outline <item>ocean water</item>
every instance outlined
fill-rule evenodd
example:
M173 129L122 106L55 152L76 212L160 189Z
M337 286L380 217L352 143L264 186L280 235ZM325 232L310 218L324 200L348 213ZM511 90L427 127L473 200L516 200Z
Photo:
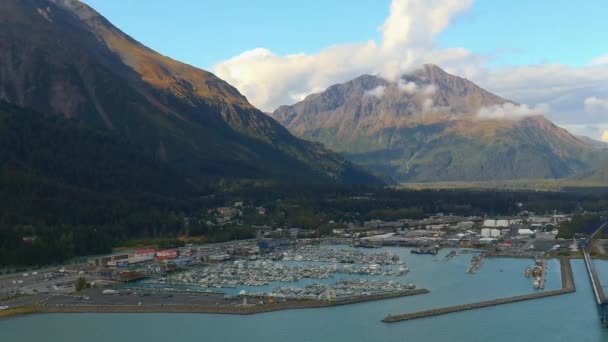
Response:
M460 255L447 262L442 260L447 250L442 250L438 256L412 255L405 248L385 248L401 255L411 270L403 279L430 290L430 294L329 308L282 311L250 316L195 314L60 314L36 315L0 320L0 341L90 342L113 341L227 341L262 341L266 342L305 341L424 341L428 342L445 341L519 341L608 341L608 329L602 329L583 260L573 260L572 264L577 291L571 294L468 311L391 324L380 322L387 313L396 314L534 292L531 280L523 276L524 269L531 264L531 260L519 259L488 259L475 276L465 272L472 255ZM546 290L559 288L561 284L558 260L550 260ZM608 261L595 261L599 273L608 285Z

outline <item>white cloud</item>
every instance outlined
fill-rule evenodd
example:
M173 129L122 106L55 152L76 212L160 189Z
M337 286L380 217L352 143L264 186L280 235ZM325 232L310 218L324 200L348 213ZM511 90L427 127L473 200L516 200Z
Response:
M549 106L545 104L538 105L531 108L526 105L518 105L510 103L506 103L502 105L496 105L488 107L483 107L477 112L477 117L483 119L499 119L518 120L526 117L546 114L549 110Z
M605 55L592 59L590 63L592 65L599 65L608 64L608 54L605 54Z
M552 110L545 114L549 119L575 133L589 136L596 139L600 139L602 131L598 129L606 120L605 116L595 114L585 109L584 102L586 98L593 97L604 99L608 98L608 65L588 65L577 67L558 64L541 64L523 66L495 68L488 69L481 66L464 69L459 75L468 78L487 90L508 99L533 106L541 104L548 104Z
M433 95L436 91L436 86L432 84L430 84L426 86L422 89L422 94L428 96Z
M429 112L433 111L434 105L434 103L432 99L430 98L425 98L422 104L422 111L425 112Z
M364 74L379 74L389 80L396 81L395 77L419 67L426 63L434 63L451 73L465 77L491 92L516 102L529 104L531 110L542 104L550 105L551 111L543 114L563 127L594 127L593 131L587 128L583 132L593 132L592 137L600 140L603 131L600 127L606 119L586 109L585 100L589 98L608 99L608 54L593 59L586 65L576 67L559 64L546 64L494 67L489 68L484 65L491 57L472 53L464 48L442 49L436 42L437 35L448 27L453 18L470 7L472 0L461 1L445 0L392 0L389 16L379 28L379 39L363 42L334 45L313 54L278 55L268 49L255 49L218 64L213 69L216 74L235 86L248 97L253 104L267 111L272 111L280 105L296 103L309 94L321 91L334 84L347 81ZM398 83L398 88L407 93L418 94L425 89L421 86ZM526 110L519 108L516 114Z
M586 110L593 113L608 113L608 100L600 99L594 96L593 97L589 97L584 100L584 105Z
M383 97L386 87L381 85L365 92L365 96L373 96L379 98Z
M417 92L418 88L417 84L414 82L405 82L404 80L400 79L397 85L398 89L403 92L410 95L414 95Z
M460 64L462 60L481 59L465 49L438 49L435 43L435 37L448 26L453 17L471 6L472 0L455 1L451 0L393 0L390 9L390 15L379 28L381 39L364 42L337 45L326 48L315 54L306 54L278 55L267 49L260 48L245 52L213 67L213 71L220 77L237 87L255 105L266 111L273 110L281 105L294 103L299 100L294 94L310 94L316 89L324 89L334 84L347 81L363 74L379 74L388 79L396 81L398 76L427 62L431 62L447 67Z

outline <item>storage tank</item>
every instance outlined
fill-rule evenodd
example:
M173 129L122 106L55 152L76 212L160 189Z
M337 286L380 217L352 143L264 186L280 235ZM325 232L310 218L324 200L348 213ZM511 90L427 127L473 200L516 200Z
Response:
M496 227L508 227L509 225L509 221L507 220L497 220L496 223Z
M496 225L496 220L484 220L484 227L495 227Z

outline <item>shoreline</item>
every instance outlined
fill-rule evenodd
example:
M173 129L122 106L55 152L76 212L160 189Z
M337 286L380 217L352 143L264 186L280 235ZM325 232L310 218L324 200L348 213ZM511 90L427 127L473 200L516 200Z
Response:
M363 295L339 299L330 302L312 299L302 300L290 299L285 302L270 304L253 304L245 305L234 303L174 303L158 303L145 305L101 303L95 304L53 304L46 302L50 297L25 305L13 307L0 312L0 319L30 314L43 313L193 313L239 315L250 315L285 310L313 308L322 308L360 303L408 296L429 293L428 289L417 289L391 293L384 293L372 295ZM567 293L575 291L569 259L580 259L578 255L571 256L548 256L549 259L559 259L561 264L562 284L562 289L540 292L518 296L497 299L481 302L452 307L421 311L415 314L423 316L417 318L502 304L524 300L528 300ZM382 321L389 322L413 319L410 314L386 316ZM488 255L488 258L513 258L517 259L528 258L524 256ZM567 274L570 274L571 285L565 285ZM568 270L564 270L565 264L569 265ZM437 314L437 310L446 311Z

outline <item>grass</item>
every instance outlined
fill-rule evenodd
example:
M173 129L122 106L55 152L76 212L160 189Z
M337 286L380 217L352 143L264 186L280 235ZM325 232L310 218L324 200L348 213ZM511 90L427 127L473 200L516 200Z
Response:
M595 181L591 181L564 179L543 179L535 180L532 179L528 180L481 181L469 182L441 182L425 183L417 182L400 184L397 188L418 190L425 189L471 189L490 190L494 189L517 190L555 191L560 191L566 188L587 188L604 187L608 186L607 182Z
M24 315L36 313L38 312L38 309L34 306L25 306L21 307L15 308L10 308L6 310L0 311L0 319L2 318L6 318L20 315Z

